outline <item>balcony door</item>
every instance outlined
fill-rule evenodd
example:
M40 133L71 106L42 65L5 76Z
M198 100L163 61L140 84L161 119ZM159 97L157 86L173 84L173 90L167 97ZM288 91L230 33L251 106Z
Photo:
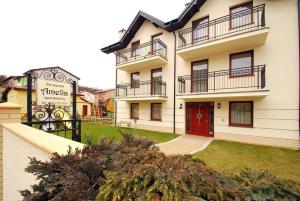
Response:
M162 37L162 33L152 36L152 41L151 39L152 45L152 54L154 54L154 55L158 53L162 53L161 52L163 49L163 47L161 43L160 42Z
M162 68L158 68L160 69L155 69L151 70L151 95L161 95L162 93Z
M192 44L195 44L203 41L208 40L209 36L209 16L202 18L198 20L192 22Z
M133 42L131 45L131 57L135 57L139 56L139 52L138 49L139 51L140 41L135 41L137 42Z
M192 62L191 83L191 91L192 93L203 92L207 92L208 90L208 60L202 60L200 61Z

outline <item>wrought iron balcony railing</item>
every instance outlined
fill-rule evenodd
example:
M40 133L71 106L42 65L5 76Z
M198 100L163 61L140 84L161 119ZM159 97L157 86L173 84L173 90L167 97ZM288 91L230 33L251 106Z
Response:
M237 12L236 13L211 20L205 23L202 23L195 28L192 27L187 29L182 30L178 32L178 43L177 45L178 49L181 49L213 41L219 39L231 36L258 29L265 26L265 4L257 6L252 8Z
M165 59L167 59L167 46L159 39L155 39L155 40L144 43L135 48L129 48L121 50L116 52L116 65L126 64L127 63L143 59L149 58L155 56L159 56Z
M154 81L148 80L150 81L142 81L137 83L125 84L118 84L117 87L117 97L138 97L136 96L142 97L161 96L166 96L166 82L162 81Z
M265 78L265 65L257 65L259 66L254 66L228 70L215 71L206 73L203 73L191 76L192 75L179 76L177 81L178 83L178 93L181 94L198 93L196 94L204 93L208 93L233 91L237 89L243 89L250 88L261 89L265 88L266 83Z

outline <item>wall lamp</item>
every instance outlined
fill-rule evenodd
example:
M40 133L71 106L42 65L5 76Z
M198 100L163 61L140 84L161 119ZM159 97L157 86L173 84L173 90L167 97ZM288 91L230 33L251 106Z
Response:
M181 103L180 102L179 109L182 109L183 108L183 104Z
M219 103L221 102L217 103L217 108L220 109L221 107L221 103Z

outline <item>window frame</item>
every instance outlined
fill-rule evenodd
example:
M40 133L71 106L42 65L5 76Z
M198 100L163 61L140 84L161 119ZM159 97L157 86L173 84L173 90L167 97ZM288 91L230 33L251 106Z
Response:
M209 25L209 15L202 17L196 20L192 21L192 44L196 44L203 41L208 40L209 40L210 31L209 30L210 26ZM199 22L200 21L206 20L206 18L208 22L207 23L207 35L202 37L196 38L195 39L194 33L194 29L198 28L196 27L198 26L193 25Z
M139 119L139 103L130 103L130 119L137 120ZM137 105L138 109L138 117L133 117L133 114L132 116L133 112L133 107L131 106L136 105Z
M249 76L253 76L254 74L254 69L253 71L254 65L254 50L249 50L247 51L239 52L235 53L231 53L229 56L229 77L231 78L242 77ZM251 57L251 73L244 74L238 75L233 75L232 72L233 68L232 70L232 57L240 54L244 54L246 53L250 53Z
M151 103L151 109L150 107L151 113L151 121L162 121L162 103ZM161 111L160 115L160 119L153 118L153 105L160 105Z
M136 47L140 46L140 40L138 40L131 43L131 57L133 57L140 56L136 54L136 49L139 49L137 48L135 49L134 47L137 45L138 46Z
M162 68L157 68L155 69L151 69L151 95L159 95L161 94L156 94L155 92L156 82L155 84L153 74L158 71L160 71L161 73L161 83L158 84L158 86L162 87L162 72ZM160 91L162 92L162 88Z
M200 60L191 62L191 93L197 93L208 92L208 81L209 77L208 79L209 71L209 59L202 59L204 60ZM206 62L207 68L207 75L206 79L200 80L203 81L207 80L206 81L206 90L204 91L199 92L195 91L194 90L194 84L193 86L194 79L193 81L194 73L194 65L195 63L199 63L202 62Z
M253 124L254 108L254 102L252 101L229 101L229 126L234 127L252 128L253 128ZM234 104L235 103L250 103L251 107L251 123L249 124L239 124L233 123L231 122L232 104Z
M253 24L253 1L249 1L247 2L246 2L236 5L230 7L229 10L229 30L235 29L238 28L252 24ZM250 23L244 24L239 26L233 27L232 26L232 15L236 13L232 13L232 10L242 6L247 5L247 4L251 4L251 19ZM238 11L241 12L243 11Z
M163 49L159 49L153 50L155 49L154 46L154 42L155 38L154 40L155 37L163 35L163 32L156 34L151 36L151 53L152 55L156 54L156 52L161 50Z
M133 88L140 88L140 72L135 72L131 73L130 77L131 75L130 80L130 87ZM137 85L132 84L134 83L133 80L133 76L134 74L138 74L139 76L139 81Z

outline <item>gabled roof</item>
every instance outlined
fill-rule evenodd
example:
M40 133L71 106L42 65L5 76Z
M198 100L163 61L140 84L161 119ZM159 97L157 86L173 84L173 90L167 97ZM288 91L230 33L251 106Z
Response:
M80 79L80 78L71 73L64 69L58 66L54 66L56 67L47 67L39 68L31 69L25 72L24 75L28 74L29 72L40 71L38 70L53 69L59 69L78 79L79 81Z
M168 22L164 22L142 11L139 11L138 13L123 36L119 42L113 44L108 46L101 49L101 51L108 54L109 53L125 48L129 43L135 35L145 20L147 20L151 22L154 26L159 27L168 31L169 32L182 28L192 17L206 1L207 0L192 0L189 4L184 10L177 18L172 20Z
M21 77L25 77L23 76L10 76L8 77L1 82L4 83L12 79L20 78Z

